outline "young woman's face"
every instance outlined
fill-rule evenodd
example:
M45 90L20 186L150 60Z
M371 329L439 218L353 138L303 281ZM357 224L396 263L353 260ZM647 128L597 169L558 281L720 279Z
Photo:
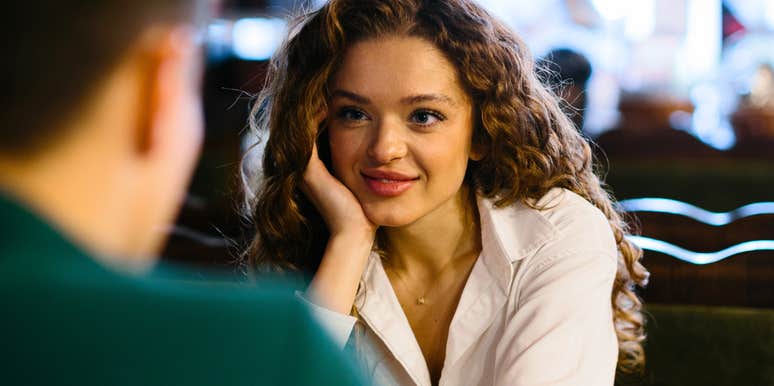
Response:
M429 214L448 206L460 192L471 151L473 127L473 108L469 97L460 86L454 67L434 45L420 38L406 37L391 37L364 41L352 46L345 55L342 65L330 83L331 98L327 115L332 164L336 175L358 198L368 218L378 225L397 227L411 224Z

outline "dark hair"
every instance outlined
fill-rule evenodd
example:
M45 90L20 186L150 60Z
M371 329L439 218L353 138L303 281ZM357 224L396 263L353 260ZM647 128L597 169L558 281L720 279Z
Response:
M569 82L577 87L583 88L586 84L591 76L592 72L592 68L588 59L580 53L567 48L553 49L537 62L538 67L545 70L550 74L555 74L557 78L553 78L544 79L544 82L559 82L557 83Z
M564 99L561 104L561 108L579 129L584 128L584 113L587 103L587 85L592 73L591 62L582 54L567 48L553 49L536 63L538 75L545 84Z
M61 130L61 123L73 118L78 109L97 87L143 30L154 23L173 21L195 21L204 0L155 0L151 1L107 0L76 1L58 0L54 1L20 1L4 7L2 18L2 34L7 45L3 47L3 59L0 66L0 86L4 88L0 102L0 153L27 155L65 135Z
M256 130L268 130L270 134L264 154L260 189L249 202L249 213L255 224L257 236L246 253L253 265L281 270L314 269L320 260L328 235L320 215L299 189L316 138L313 124L318 113L326 108L328 98L326 85L350 46L358 41L388 35L417 36L430 42L443 51L459 72L459 79L473 101L477 113L473 140L487 150L483 159L468 164L466 183L478 194L491 199L499 206L533 202L555 187L565 188L582 196L606 215L617 242L619 267L611 296L619 345L618 369L626 373L638 371L645 363L641 342L644 336L640 301L634 292L635 284L645 285L648 273L640 263L641 249L626 239L627 226L594 170L590 146L559 108L557 97L544 87L536 76L533 61L524 43L510 30L470 0L332 0L318 11L307 14L291 29L292 33L270 63L266 87L255 105L252 123Z

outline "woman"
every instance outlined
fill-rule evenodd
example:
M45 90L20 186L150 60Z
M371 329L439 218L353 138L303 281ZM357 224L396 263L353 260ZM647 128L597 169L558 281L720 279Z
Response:
M633 285L644 284L648 273L638 262L642 253L625 239L626 227L592 168L591 149L560 110L556 97L538 83L527 48L514 34L469 0L334 0L302 19L270 64L267 85L256 108L253 125L269 131L259 191L250 204L258 234L248 253L255 266L308 272L312 278L304 294L338 341L352 344L370 375L383 384L449 385L612 385L616 369L627 373L640 369L644 361L642 349L643 323Z

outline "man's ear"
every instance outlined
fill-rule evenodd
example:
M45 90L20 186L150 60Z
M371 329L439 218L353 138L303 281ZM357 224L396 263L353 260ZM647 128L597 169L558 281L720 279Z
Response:
M139 40L136 55L143 72L143 85L138 102L139 124L137 128L137 150L142 154L151 153L166 146L168 141L175 141L174 128L180 125L180 120L185 118L187 113L183 107L193 93L198 99L198 81L201 63L199 58L193 30L185 27L158 27L147 30Z

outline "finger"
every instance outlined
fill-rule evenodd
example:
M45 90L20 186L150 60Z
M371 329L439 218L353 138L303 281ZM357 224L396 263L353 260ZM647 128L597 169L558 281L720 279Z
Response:
M310 164L312 160L318 160L320 159L318 153L317 145L316 140L313 144L311 157L310 160Z
M312 153L303 175L301 186L302 192L308 195L311 193L311 189L315 189L322 181L320 181L322 177L321 172L324 170L327 174L327 170L319 158L316 144L313 144Z

